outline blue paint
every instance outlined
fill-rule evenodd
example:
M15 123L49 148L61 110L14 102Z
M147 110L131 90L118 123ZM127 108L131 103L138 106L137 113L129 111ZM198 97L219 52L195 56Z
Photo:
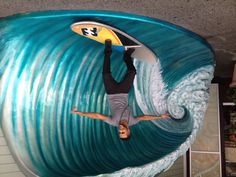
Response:
M194 115L190 105L185 112L189 112L182 120L163 120L151 122L142 122L132 128L132 139L125 143L118 139L117 129L100 121L84 118L70 114L71 108L76 107L83 112L98 112L106 115L110 114L108 103L102 80L102 70L104 45L79 36L70 30L70 25L75 22L86 20L98 21L117 28L125 32L150 48L158 56L162 72L161 75L166 86L167 98L183 79L200 68L214 65L212 49L206 41L197 35L183 28L158 20L146 17L122 13L101 11L49 11L29 14L23 14L5 18L0 21L0 87L0 102L1 124L9 139L14 145L13 149L29 169L33 171L40 176L74 176L95 175L115 172L126 167L137 167L160 159L174 151L187 139L192 132ZM149 66L137 61L138 82L137 86L145 100L150 114L157 114L155 103L151 98L153 93L149 90L152 83ZM122 58L121 52L114 50L112 56L112 64L113 76L120 81L127 70L122 60L115 58ZM131 89L129 101L135 116L144 114L135 95L135 90ZM194 89L207 91L204 86L200 87L201 83L191 84ZM142 176L142 170L138 170L135 176ZM148 174L153 175L158 171L154 170ZM179 97L185 107L184 98ZM208 100L202 97L199 102ZM142 167L144 172L146 167Z

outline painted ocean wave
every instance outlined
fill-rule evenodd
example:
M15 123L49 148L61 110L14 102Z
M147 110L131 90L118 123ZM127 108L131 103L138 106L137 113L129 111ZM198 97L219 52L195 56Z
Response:
M121 13L92 11L52 11L13 16L0 20L0 101L1 125L6 136L12 152L27 171L36 176L92 176L96 175L105 176L154 176L170 166L176 158L185 152L193 141L199 128L202 124L209 94L208 89L213 73L213 54L207 43L198 36L188 31L165 22L145 17ZM85 112L97 112L108 115L110 114L107 98L102 80L103 50L103 45L75 34L69 28L71 24L81 20L92 20L105 23L124 31L149 47L157 55L157 62L154 66L138 60L134 60L137 71L134 86L129 95L129 102L135 116L146 114L158 115L167 111L172 115L172 119L142 122L132 127L132 137L130 141L126 142L121 141L118 137L116 128L97 120L93 120L73 115L70 112L73 107ZM122 58L122 53L113 50L111 66L115 78L120 81L127 70Z

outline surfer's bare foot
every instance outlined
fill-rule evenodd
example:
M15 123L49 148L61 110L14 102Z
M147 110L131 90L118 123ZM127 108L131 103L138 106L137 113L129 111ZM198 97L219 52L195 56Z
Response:
M104 50L105 54L111 54L112 50L111 46L112 48L112 41L110 39L106 39L105 42L105 52Z

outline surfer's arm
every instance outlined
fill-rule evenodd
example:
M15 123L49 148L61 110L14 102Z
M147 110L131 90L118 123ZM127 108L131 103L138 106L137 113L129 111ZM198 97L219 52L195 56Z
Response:
M71 113L76 114L82 116L84 116L90 118L102 120L107 120L109 117L99 113L87 112L81 112L74 109L74 110L71 111Z
M159 116L146 115L140 116L135 119L138 119L139 121L148 120L152 120L163 119L168 118L171 116L168 114L163 114Z

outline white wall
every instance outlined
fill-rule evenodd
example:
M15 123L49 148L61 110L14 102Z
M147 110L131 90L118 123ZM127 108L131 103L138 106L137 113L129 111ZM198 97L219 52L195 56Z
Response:
M210 97L207 111L205 117L204 124L200 131L199 132L197 137L193 145L191 146L190 151L190 165L191 175L189 176L196 177L203 176L218 177L222 177L221 166L221 156L220 135L220 131L219 108L219 103L218 84L212 84L210 88Z
M1 128L0 129L0 177L25 177L20 170L15 162L15 161L12 156L9 150L3 134Z
M176 160L172 167L165 172L164 172L157 177L184 177L184 157L182 156L177 159L179 160Z

